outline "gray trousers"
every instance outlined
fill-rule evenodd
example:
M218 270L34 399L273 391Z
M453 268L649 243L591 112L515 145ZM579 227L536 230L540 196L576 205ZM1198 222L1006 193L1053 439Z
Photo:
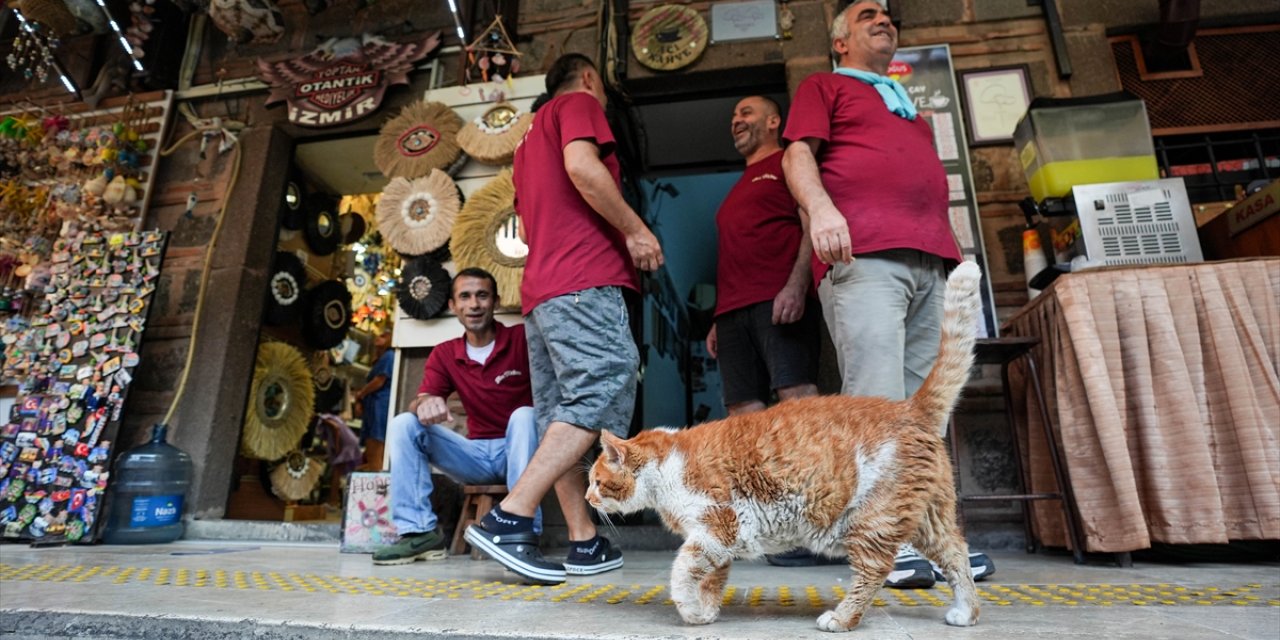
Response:
M835 264L819 284L818 291L825 319L835 346L842 383L842 394L854 396L880 396L895 400L906 399L918 389L933 366L939 347L945 285L945 272L942 258L916 250L896 249L856 256L851 264Z

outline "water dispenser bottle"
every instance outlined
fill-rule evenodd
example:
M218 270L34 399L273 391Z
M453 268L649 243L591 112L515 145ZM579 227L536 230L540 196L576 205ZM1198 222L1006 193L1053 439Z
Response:
M149 443L125 452L117 461L115 471L111 479L111 511L103 541L109 544L154 544L171 542L181 537L183 530L182 518L184 499L190 483L192 464L189 454L165 442L167 425L156 423Z

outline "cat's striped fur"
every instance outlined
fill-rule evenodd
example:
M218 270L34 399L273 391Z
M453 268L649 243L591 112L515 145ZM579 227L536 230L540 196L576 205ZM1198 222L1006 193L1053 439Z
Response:
M942 434L972 365L972 347L980 314L979 267L965 262L948 277L939 358L917 394L905 401L835 396L790 400L764 411L737 416L685 430L653 429L626 441L602 432L602 453L591 469L587 501L604 512L633 512L647 507L657 510L667 527L686 538L672 567L671 596L685 622L701 625L716 620L732 560L803 547L831 556L847 556L854 575L845 599L818 619L820 629L843 632L856 626L892 568L898 545L908 542L941 567L956 597L945 617L948 624L965 626L977 623L979 609L964 538L957 525L952 467Z

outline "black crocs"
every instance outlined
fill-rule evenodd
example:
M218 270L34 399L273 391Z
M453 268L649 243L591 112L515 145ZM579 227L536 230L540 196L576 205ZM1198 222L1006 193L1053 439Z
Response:
M493 558L509 570L536 584L554 585L564 583L566 579L566 571L564 565L546 560L542 555L538 546L540 537L531 530L504 534L492 534L477 524L468 526L464 535L465 540L476 548Z

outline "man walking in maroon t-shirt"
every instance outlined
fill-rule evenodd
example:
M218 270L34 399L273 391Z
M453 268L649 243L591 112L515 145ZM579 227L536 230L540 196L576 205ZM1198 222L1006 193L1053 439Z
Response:
M514 158L515 205L529 249L520 291L530 351L530 366L542 443L524 474L502 503L465 532L466 540L514 572L537 584L564 583L566 574L591 575L622 567L622 554L597 532L585 504L586 485L582 458L597 441L602 428L626 438L634 409L639 357L632 335L622 289L638 290L637 268L652 271L663 265L663 255L656 238L622 197L616 145L603 111L606 101L603 80L590 60L579 54L566 54L554 63L545 80L549 100L541 104ZM570 550L563 564L544 559L531 519L539 503L553 485L569 528Z
M939 348L946 270L961 258L949 223L947 176L933 144L933 130L917 112L902 86L886 75L898 45L898 34L885 7L875 0L861 0L846 7L835 19L831 29L832 51L839 64L833 73L813 73L797 87L784 137L791 142L785 153L784 166L789 188L808 216L814 255L814 276L826 320L833 339L845 394L902 400L915 393L932 367ZM928 561L905 546L885 583L892 587L929 587L936 581ZM975 577L983 579L995 569L985 554L970 554Z

